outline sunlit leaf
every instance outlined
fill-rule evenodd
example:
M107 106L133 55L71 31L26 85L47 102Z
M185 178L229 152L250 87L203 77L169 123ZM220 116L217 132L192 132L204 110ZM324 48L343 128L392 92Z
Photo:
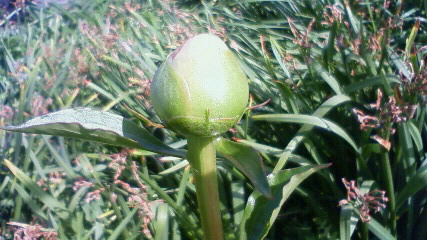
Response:
M281 171L277 173L273 173L268 176L269 186L270 184L272 198L267 198L259 193L257 192L252 193L249 198L244 212L243 219L240 225L240 239L242 240L246 239L253 240L263 239L267 234L277 217L283 204L299 184L313 173L321 169L330 166L328 165L320 165L316 166L305 166Z
M66 208L64 203L59 201L51 195L45 191L39 186L25 173L17 167L11 162L7 160L4 160L4 163L15 176L17 178L22 182L22 185L26 187L32 194L42 202L50 209L55 212L59 216L64 219L68 217L69 213Z
M113 145L134 148L139 148L158 153L169 155L182 157L185 155L184 152L171 148L150 134L148 131L131 121L126 119L119 115L103 111L95 110L88 108L80 108L76 109L68 109L55 112L34 118L18 126L1 126L0 129L11 131L30 133L54 135L94 141Z
M354 148L357 153L359 150L356 144L348 134L340 127L336 124L328 120L319 117L307 115L297 114L266 114L264 115L258 115L251 117L255 120L260 120L272 122L281 122L292 123L307 124L316 126L328 131L331 131L345 140Z
M227 159L229 163L237 168L249 178L259 192L268 197L270 195L270 191L268 183L263 169L261 157L255 149L244 144L230 141L223 138L220 138L215 141L216 150Z

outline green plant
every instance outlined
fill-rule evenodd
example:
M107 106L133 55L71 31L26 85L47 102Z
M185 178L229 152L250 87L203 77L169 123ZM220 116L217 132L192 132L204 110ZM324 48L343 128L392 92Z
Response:
M18 126L0 127L5 130L29 133L46 134L90 140L119 146L142 149L161 154L180 157L186 157L192 166L203 231L203 239L224 239L221 217L216 168L216 150L223 155L233 165L245 174L264 197L255 195L258 201L269 199L279 201L265 210L263 204L258 207L264 210L261 215L273 214L264 220L272 222L277 216L277 209L287 200L282 195L285 187L287 196L308 176L325 165L294 169L281 175L278 170L271 176L274 184L279 184L279 190L275 195L271 195L270 188L261 165L261 160L255 150L238 143L219 138L220 134L225 132L241 118L248 100L248 88L247 81L233 54L219 38L208 34L202 34L191 39L171 54L155 75L152 85L152 97L154 107L169 127L188 137L188 152L171 148L160 141L143 128L119 115L85 108L62 110L34 118ZM5 160L5 164L23 182L29 183L40 196L44 194L25 174L15 167L12 162ZM246 225L248 221L254 221L259 217L252 205L248 205L247 214L241 224L241 237L246 238ZM63 220L69 218L69 213L63 204L49 205ZM189 237L198 236L193 227L183 224L182 228L187 228ZM175 206L176 213L184 223L188 220L183 211ZM258 234L266 235L271 224ZM289 182L289 174L294 175L295 179ZM165 200L172 206L176 204L166 198ZM67 174L73 176L72 170L68 169ZM64 169L71 168L65 164ZM200 54L200 50L207 51Z
M214 35L202 34L189 39L180 47L171 54L157 72L151 86L151 97L153 105L156 111L169 127L188 137L188 150L187 157L192 167L195 180L197 196L205 239L223 239L223 233L221 219L216 167L216 153L214 143L216 137L231 128L241 117L248 102L249 92L247 80L234 55L220 39Z
M77 0L66 6L57 3L52 7L27 6L5 18L0 33L0 125L16 125L30 118L62 109L82 107L119 114L146 131L171 149L144 150L132 140L115 136L116 127L110 134L97 133L97 129L88 129L92 136L110 137L132 149L62 137L21 134L0 130L0 234L8 239L31 227L46 232L55 232L61 239L131 239L137 236L165 240L195 239L202 236L194 182L186 155L186 137L162 126L151 105L148 87L157 69L170 53L194 35L207 32L219 36L234 53L249 79L250 102L240 122L215 143L217 151L217 171L221 213L225 238L236 239L236 232L242 233L240 238L262 239L426 239L426 132L426 31L425 27L426 1L264 1L201 1ZM305 180L294 189L290 188L302 178L298 171L328 163L333 164ZM271 192L272 200L259 193L265 190L260 181L265 172L256 168L237 168L258 164L261 158ZM365 209L383 197L385 208L374 215L375 209ZM109 118L94 111L85 120ZM156 149L146 141L145 149ZM82 130L76 126L72 134ZM130 135L138 131L130 127Z

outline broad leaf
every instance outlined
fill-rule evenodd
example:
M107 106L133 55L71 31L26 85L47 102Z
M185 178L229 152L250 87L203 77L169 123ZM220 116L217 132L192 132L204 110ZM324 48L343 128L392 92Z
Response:
M300 183L313 173L321 169L330 166L329 165L306 166L284 170L277 173L272 173L267 177L271 188L272 198L270 199L263 196L257 192L253 192L249 197L244 213L243 219L240 225L240 239L257 240L264 238L275 221L283 204L289 197L292 192L297 188Z
M122 117L122 116L104 111L95 110L88 108L79 108L77 109L68 109L55 112L34 118L18 126L1 126L0 129L11 131L30 133L54 135L74 138L94 141L119 146L143 149L154 152L167 155L185 157L185 152L171 148L153 136L146 130L135 123Z
M257 151L253 148L244 144L230 141L223 138L220 138L215 141L215 146L217 151L221 154L234 166L247 176L251 181L255 187L259 192L267 197L269 197L271 193L269 187L266 176L263 169L261 157Z

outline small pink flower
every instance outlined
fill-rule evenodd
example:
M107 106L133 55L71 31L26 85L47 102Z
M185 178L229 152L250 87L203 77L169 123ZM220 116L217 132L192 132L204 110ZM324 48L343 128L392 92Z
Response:
M0 118L2 118L2 117L6 119L12 119L14 115L14 110L9 106L0 106Z
M344 177L342 180L347 190L347 199L344 199L339 202L338 206L347 205L351 205L359 210L359 214L360 218L363 222L369 222L371 218L370 213L371 210L374 210L374 214L378 212L382 209L386 208L385 203L390 200L385 196L386 192L381 190L374 190L362 195L361 191L358 189L354 180L347 181Z

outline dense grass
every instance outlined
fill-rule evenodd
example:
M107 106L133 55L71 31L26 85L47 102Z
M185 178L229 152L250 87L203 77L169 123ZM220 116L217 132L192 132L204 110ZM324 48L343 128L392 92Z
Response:
M23 8L19 16L14 13L0 23L0 125L22 123L28 118L59 109L86 106L119 113L140 123L161 140L177 148L186 148L184 138L154 124L160 122L151 108L149 98L149 84L159 64L186 39L198 33L210 32L221 37L237 54L250 80L251 107L269 101L264 105L251 108L234 131L227 132L226 137L248 144L261 152L267 174L284 169L313 164L333 163L330 167L313 175L297 188L284 205L268 235L267 239L345 239L350 233L353 239L427 239L427 154L426 94L427 82L427 1L393 1L388 5L381 1L282 1L218 1L214 2L93 0L77 2L68 7L57 5L46 8L30 5ZM24 229L21 224L40 225L46 236L52 230L62 239L198 239L200 229L191 174L184 159L158 156L145 151L124 149L60 137L19 134L0 131L0 236L9 239ZM219 168L220 191L227 237L234 240L248 196L254 191L249 181L233 167L220 160ZM362 202L338 206L340 200L348 198L342 178L355 181L363 193L375 190L386 190L386 208L377 213L371 210L371 222L363 222L358 215ZM16 169L3 165L4 160L9 160ZM371 196L381 197L381 193L375 192Z

